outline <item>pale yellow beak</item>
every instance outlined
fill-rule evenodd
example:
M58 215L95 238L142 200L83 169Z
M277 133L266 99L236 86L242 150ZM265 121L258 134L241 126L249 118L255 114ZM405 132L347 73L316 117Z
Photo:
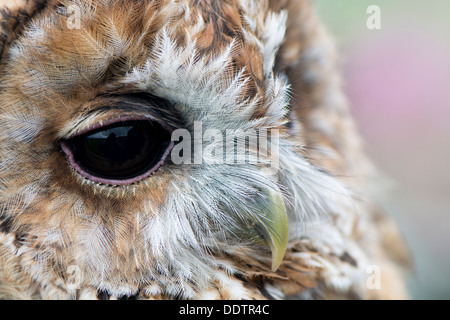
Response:
M285 255L288 242L289 228L288 217L282 195L280 190L271 190L273 189L267 191L268 202L261 205L259 209L261 218L257 226L258 230L262 233L264 239L271 248L272 256L272 270L273 272L277 271L283 260Z

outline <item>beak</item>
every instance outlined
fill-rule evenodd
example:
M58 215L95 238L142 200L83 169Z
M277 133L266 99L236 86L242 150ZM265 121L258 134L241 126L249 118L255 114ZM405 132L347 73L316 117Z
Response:
M263 236L266 243L270 246L272 254L272 272L277 271L284 258L287 246L289 233L289 226L287 212L280 189L274 190L271 189L267 191L266 198L269 200L265 203L262 203L258 208L260 218L257 225L257 229Z

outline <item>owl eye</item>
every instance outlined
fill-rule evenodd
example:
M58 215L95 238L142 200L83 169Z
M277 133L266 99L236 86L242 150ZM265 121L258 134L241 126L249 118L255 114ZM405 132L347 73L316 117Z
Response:
M113 185L123 185L133 183L149 176L159 168L163 163L173 146L171 139L171 132L157 121L137 120L135 121L124 121L97 128L61 142L62 149L67 156L72 167L85 177L99 183Z

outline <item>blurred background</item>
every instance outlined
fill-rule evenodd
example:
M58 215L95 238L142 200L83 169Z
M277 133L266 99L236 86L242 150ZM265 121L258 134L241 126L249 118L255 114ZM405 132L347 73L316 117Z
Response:
M388 195L384 200L383 206L398 222L412 250L415 269L409 278L409 285L412 299L450 299L450 35L450 0L314 0L319 14L333 36L340 52L346 92L361 133L365 138L367 151L377 165L393 183ZM380 8L381 28L372 30L367 27L366 20L373 15L366 12L369 5L376 5Z

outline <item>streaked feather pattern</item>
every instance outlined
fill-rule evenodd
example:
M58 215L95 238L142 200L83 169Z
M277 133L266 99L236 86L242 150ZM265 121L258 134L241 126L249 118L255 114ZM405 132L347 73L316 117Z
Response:
M332 44L316 17L309 0L205 0L141 0L32 0L26 1L0 1L4 16L0 31L0 242L0 298L45 299L95 299L101 296L116 298L132 296L144 299L182 298L187 299L346 298L406 298L402 270L406 255L393 258L384 241L386 229L399 247L403 245L401 237L389 218L379 212L368 191L374 168L365 156L342 92ZM200 122L203 132L234 132L236 141L241 142L277 129L279 144L269 139L267 155L257 151L236 155L248 159L245 163L210 163L210 154L204 153L197 164L175 164L168 161L149 177L128 186L101 184L82 176L71 168L58 143L95 125L126 115L160 120L175 128L183 128L192 134ZM270 201L269 192L275 192L284 202L289 223L289 240L284 260L276 271L272 270L271 248L260 241L259 225L266 223L261 205ZM375 290L366 286L367 270L370 265L379 266L383 273L382 287ZM79 10L80 27L75 29L66 27L73 5ZM208 142L194 136L192 141L206 150Z

